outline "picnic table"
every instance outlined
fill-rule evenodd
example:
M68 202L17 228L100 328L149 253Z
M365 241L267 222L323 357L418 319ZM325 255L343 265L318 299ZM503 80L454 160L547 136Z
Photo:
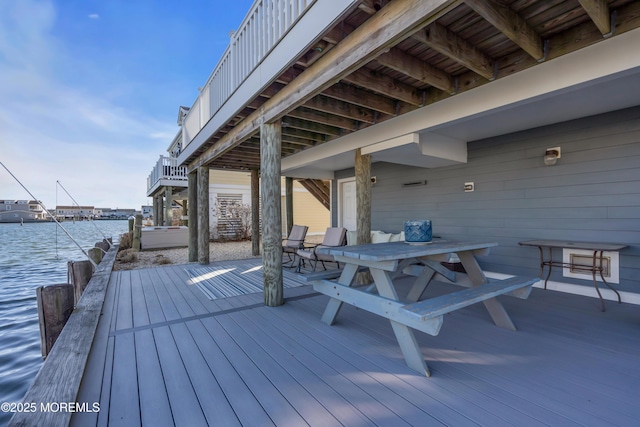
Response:
M337 281L322 279L313 281L315 291L331 296L321 320L330 326L334 323L341 307L345 302L389 319L395 335L408 366L419 373L430 376L430 372L414 336L413 328L435 336L440 332L444 314L482 301L496 325L511 330L517 330L504 307L495 297L501 294L508 294L521 298L527 298L537 278L514 277L497 281L489 281L478 264L475 256L485 254L498 243L479 242L434 241L425 245L411 245L404 242L395 242L326 248L321 249L345 265ZM457 254L471 282L471 287L438 297L421 300L422 295L437 272L455 283L457 275L440 264L451 253ZM400 300L393 280L404 272L417 277L404 302ZM372 276L374 289L363 290L353 287L356 275L363 267L368 268Z

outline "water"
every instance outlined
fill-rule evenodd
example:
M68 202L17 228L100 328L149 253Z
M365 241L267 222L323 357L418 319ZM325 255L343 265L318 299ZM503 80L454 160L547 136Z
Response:
M67 282L67 262L87 259L77 245L53 222L45 223L0 224L0 402L20 402L37 373L42 362L35 290L38 286ZM86 252L105 236L118 240L120 235L128 230L128 221L111 220L94 222L84 221L62 223L64 227ZM0 412L0 425L5 425L13 414Z

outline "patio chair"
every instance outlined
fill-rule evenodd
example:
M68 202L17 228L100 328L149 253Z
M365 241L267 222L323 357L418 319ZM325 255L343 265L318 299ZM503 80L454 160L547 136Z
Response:
M321 248L344 246L346 245L346 229L342 227L329 227L326 231L322 243L317 245L305 247L297 250L298 260L298 266L296 271L300 274L301 266L306 258L312 266L312 271L315 271L319 260L322 264L323 268L326 270L325 262L336 262L339 269L341 267L332 255L318 253L317 250Z
M289 268L293 268L297 250L304 247L304 241L308 230L308 226L293 225L288 237L283 239L283 243L282 247L283 253L287 255L289 260L288 265L283 265Z

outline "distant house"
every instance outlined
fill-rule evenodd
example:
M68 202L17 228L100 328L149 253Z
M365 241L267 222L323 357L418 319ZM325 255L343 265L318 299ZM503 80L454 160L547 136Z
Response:
M101 212L100 219L127 219L132 216L135 216L137 210L133 209L114 208L116 209L108 208L100 208Z
M37 201L21 200L0 200L0 222L6 223L21 222L33 222L47 219L47 215L43 208Z
M96 215L94 206L56 206L56 218L59 220L85 220L94 219Z

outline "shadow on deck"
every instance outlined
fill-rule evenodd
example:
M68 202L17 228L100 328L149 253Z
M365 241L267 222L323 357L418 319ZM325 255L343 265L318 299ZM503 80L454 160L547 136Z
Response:
M328 297L314 293L310 285L285 288L286 305L276 308L264 307L261 292L211 300L189 280L185 265L112 272L103 312L77 402L100 403L100 412L73 414L71 425L188 425L278 425L362 426L379 425L635 425L640 416L637 398L640 392L640 307L609 303L607 312L601 313L597 299L534 289L528 301L506 297L501 299L519 330L514 332L495 327L481 304L447 314L438 337L415 333L432 372L432 378L423 377L406 367L388 320L350 306L343 307L336 325L330 327L319 321ZM258 267L260 260L211 264L237 269ZM448 291L445 285L435 284L427 290L432 295Z

